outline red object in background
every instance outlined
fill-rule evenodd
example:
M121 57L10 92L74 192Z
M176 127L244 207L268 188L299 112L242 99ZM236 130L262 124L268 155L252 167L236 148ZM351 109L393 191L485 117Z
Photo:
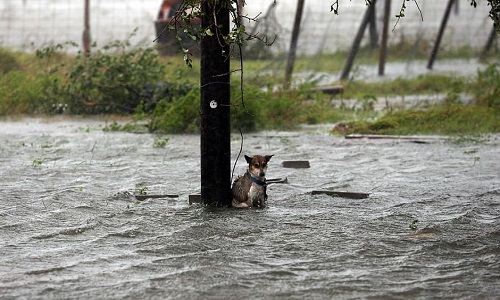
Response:
M197 42L189 38L187 38L182 29L177 28L177 30L170 30L166 28L169 24L173 24L178 20L174 20L177 11L181 8L182 0L163 0L158 13L157 19L155 23L156 32L158 37L156 41L158 44L157 48L160 54L165 55L177 54L182 53L182 49L189 49L190 52L195 54L199 52L199 46ZM199 26L200 22L200 18L193 18L190 23L194 26ZM177 33L182 41L182 47L177 38Z

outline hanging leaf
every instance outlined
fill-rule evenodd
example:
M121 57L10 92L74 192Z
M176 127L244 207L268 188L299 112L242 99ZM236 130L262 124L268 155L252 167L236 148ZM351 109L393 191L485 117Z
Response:
M209 36L213 36L215 34L210 30L212 29L208 28L205 30L205 34Z

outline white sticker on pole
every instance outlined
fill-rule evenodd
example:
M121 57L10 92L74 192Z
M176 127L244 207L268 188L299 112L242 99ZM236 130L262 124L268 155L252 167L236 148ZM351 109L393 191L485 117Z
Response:
M217 108L217 101L213 100L210 102L210 107L213 109Z

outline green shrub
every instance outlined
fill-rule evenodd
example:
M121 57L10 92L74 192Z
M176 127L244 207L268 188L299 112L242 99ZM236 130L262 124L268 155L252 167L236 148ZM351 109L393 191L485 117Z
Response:
M39 96L42 92L44 85L44 78L33 76L21 71L12 71L8 73L0 76L0 115L16 114L37 113L43 110L43 102L39 101Z
M192 87L191 90L184 95L179 95L170 99L162 99L152 114L151 122L149 126L151 131L156 131L172 133L191 132L198 132L200 127L200 87ZM234 130L251 131L256 129L260 119L260 113L258 103L262 100L264 93L250 87L245 90L245 109L241 102L241 95L239 92L239 86L233 85L231 92L231 126Z
M0 48L0 74L5 73L7 73L11 71L18 70L21 68L19 62L18 62L16 57L12 52L5 49Z
M475 103L478 105L500 109L500 64L491 64L483 71L478 71L477 80L473 86L473 91L475 98Z
M283 130L290 129L302 123L306 122L308 116L306 112L310 105L304 102L299 92L295 91L291 92L272 93L262 91L255 87L245 85L244 94L244 108L241 99L241 93L239 85L235 83L232 90L232 124L239 127L244 131L250 131L264 129L279 129Z
M169 133L195 132L199 131L199 122L200 124L199 110L200 92L199 87L194 87L185 95L174 98L170 100L165 98L160 101L153 112L149 127L150 131L153 132L157 131Z
M231 85L231 108L230 121L232 130L246 132L264 129L291 129L303 123L333 122L337 116L327 98L319 97L314 100L304 101L303 96L300 91L273 94L262 91L252 86L245 86L242 99L240 85L236 82ZM188 132L198 132L200 124L200 91L199 87L193 87L185 96L181 95L170 100L162 100L157 106L153 113L149 127L151 131L157 131L173 133Z
M240 130L243 132L255 131L262 127L261 104L266 102L266 94L254 86L246 85L244 86L243 101L241 94L241 87L238 82L231 84L231 126L235 131Z
M59 74L60 78L55 77L47 82L42 95L43 100L47 102L59 102L68 106L68 112L75 114L92 114L111 113L126 114L133 113L141 102L144 108L154 108L158 100L158 91L154 90L154 85L163 80L165 72L162 65L158 62L157 55L152 48L126 50L128 42L116 41L105 46L101 49L94 50L91 55L87 56L80 52L69 65L63 64L56 65L47 71L48 75ZM48 59L63 46L57 45L37 52L39 57Z

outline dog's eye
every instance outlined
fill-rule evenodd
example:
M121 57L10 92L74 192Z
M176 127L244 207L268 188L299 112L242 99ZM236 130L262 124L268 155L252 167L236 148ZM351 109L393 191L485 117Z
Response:
M259 168L260 167L259 164L254 164L255 169L256 168Z

